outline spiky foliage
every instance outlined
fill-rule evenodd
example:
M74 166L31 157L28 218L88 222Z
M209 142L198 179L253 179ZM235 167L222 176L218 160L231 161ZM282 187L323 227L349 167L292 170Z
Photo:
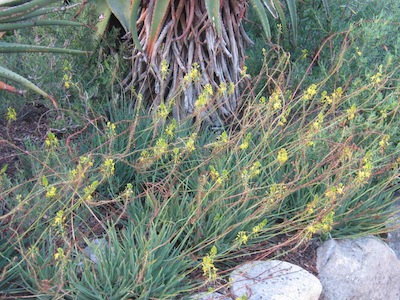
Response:
M56 0L36 0L28 1L6 0L0 2L1 6L0 13L0 32L4 32L26 28L31 28L37 26L82 26L82 24L77 22L61 20L37 20L37 16L42 16L58 10L49 6L60 1ZM11 43L0 41L0 53L44 52L71 54L84 54L88 52L76 50L60 48L18 44L19 43ZM52 96L27 79L8 69L0 65L0 77L16 82L25 87L51 100L54 106L57 108L57 102ZM22 94L24 92L19 90L0 81L0 88L5 90Z
M132 90L141 95L156 108L162 103L173 108L173 116L178 120L193 112L197 101L206 85L211 85L212 93L216 95L204 108L202 118L207 119L216 125L221 125L227 117L231 116L237 109L240 104L240 87L246 77L244 62L245 57L244 50L245 43L251 43L243 28L242 23L250 3L254 6L259 17L260 24L263 28L268 39L272 37L267 14L267 10L275 17L280 17L282 23L286 24L282 4L276 0L265 1L253 0L218 1L214 0L194 1L179 0L169 1L150 0L132 1L122 9L121 1L113 0L107 0L108 6L121 22L124 27L131 31L133 40L132 49L132 69L124 82L127 91ZM286 0L287 6L291 14L292 22L296 23L295 0Z

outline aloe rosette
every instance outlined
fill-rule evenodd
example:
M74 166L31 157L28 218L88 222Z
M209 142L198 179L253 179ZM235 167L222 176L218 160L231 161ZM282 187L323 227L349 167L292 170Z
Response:
M82 23L65 20L39 20L37 17L51 13L55 10L51 5L61 1L55 0L34 0L30 1L12 0L0 0L0 32L4 32L37 26L82 26ZM32 45L21 44L4 42L0 42L0 53L44 52L67 54L87 54L87 51ZM0 77L13 81L51 100L54 106L57 108L57 103L53 97L29 80L15 72L3 66L0 66ZM4 83L0 86L9 91L18 91Z

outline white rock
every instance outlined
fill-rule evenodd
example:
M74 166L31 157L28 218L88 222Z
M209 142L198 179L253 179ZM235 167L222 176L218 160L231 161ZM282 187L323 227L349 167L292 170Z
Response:
M275 260L269 261L255 261L247 263L235 270L231 274L231 293L236 297L246 296L248 300L299 300L317 300L321 294L322 288L321 284L317 278L313 275L300 267L287 262Z
M355 299L360 300L400 300L400 262L394 253L385 243L374 237L364 237L366 238L338 240L329 240L323 243L317 250L317 269L319 273L319 278L323 286L323 291L321 296L321 300Z
M199 293L194 295L189 298L192 300L231 300L233 299L222 294L215 292L210 293L208 292L202 292L204 293Z

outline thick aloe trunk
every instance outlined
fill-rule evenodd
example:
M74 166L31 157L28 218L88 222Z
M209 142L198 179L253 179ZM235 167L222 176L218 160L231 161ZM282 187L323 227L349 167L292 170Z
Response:
M195 103L207 84L212 84L213 94L202 112L202 116L216 125L221 125L226 118L232 115L240 104L239 86L241 78L241 73L244 62L244 42L249 40L243 29L241 22L247 7L247 0L227 1L220 1L221 27L221 35L217 34L207 12L205 1L189 0L180 0L170 1L159 35L154 42L149 40L152 17L152 13L156 0L142 1L136 26L140 43L144 49L139 50L132 45L132 71L125 80L127 92L133 88L155 107L163 103L171 107L175 118L180 119L195 111ZM200 79L188 84L184 77L193 70L197 63ZM153 48L149 50L148 46L153 44Z

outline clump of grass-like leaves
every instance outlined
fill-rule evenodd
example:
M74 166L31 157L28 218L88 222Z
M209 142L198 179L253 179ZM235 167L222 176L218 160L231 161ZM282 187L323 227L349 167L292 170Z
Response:
M392 100L398 98L400 85L394 75L399 70L391 64L376 69L374 74L357 78L355 85L341 80L341 63L331 65L325 78L290 90L290 56L278 48L275 53L264 51L263 71L251 86L262 86L261 91L251 91L239 116L226 128L213 130L202 122L219 98L230 94L229 84L221 84L217 91L205 85L192 117L177 121L169 118L172 108L162 103L152 116L141 103L141 97L110 102L107 116L97 116L87 122L87 126L62 141L50 132L42 148L31 147L26 153L30 177L11 179L1 173L1 197L5 202L1 223L1 288L7 296L34 295L40 298L54 297L100 299L121 299L178 298L196 289L225 284L227 272L240 261L275 256L278 250L297 247L319 237L344 237L387 232L386 221L394 212L390 205L396 200L392 195L397 185L400 160L399 138L395 129L399 127L399 103ZM339 58L349 55L347 48L342 46ZM89 245L95 260L84 250ZM187 75L187 80L196 80L196 76ZM95 245L94 239L100 239L102 243Z

